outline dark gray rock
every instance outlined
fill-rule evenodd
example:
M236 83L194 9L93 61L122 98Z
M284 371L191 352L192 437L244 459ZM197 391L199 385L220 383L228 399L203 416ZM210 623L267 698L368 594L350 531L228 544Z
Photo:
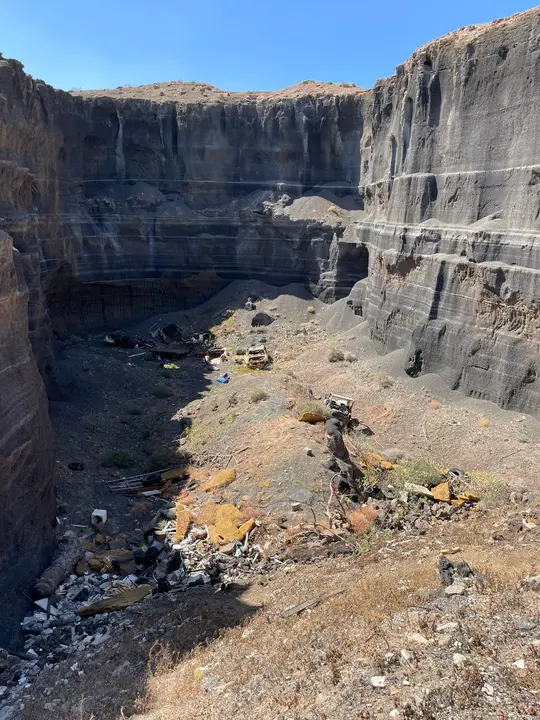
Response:
M251 325L254 327L265 326L271 325L276 319L264 312L257 312L254 316L251 321Z

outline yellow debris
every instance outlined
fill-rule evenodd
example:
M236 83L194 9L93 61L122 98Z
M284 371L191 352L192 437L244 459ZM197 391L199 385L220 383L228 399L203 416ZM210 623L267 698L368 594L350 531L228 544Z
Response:
M177 505L176 522L176 531L175 538L177 542L181 542L183 540L187 533L192 520L192 517L190 512L181 506Z
M299 421L304 422L311 424L317 424L315 423L325 422L325 418L323 415L316 413L305 412L299 417Z
M313 314L315 313L315 308L312 306L308 306L307 311L308 313Z
M476 503L481 499L476 495L470 491L466 491L461 494L454 500L451 501L454 505L460 508L461 507L468 503Z
M432 488L432 492L434 499L443 502L450 502L451 498L450 488L448 482L444 482Z
M141 601L146 596L151 593L152 589L149 585L142 585L135 588L109 598L104 599L85 607L81 608L77 613L80 617L87 617L102 613L120 610L130 606L137 602Z
M229 470L221 470L215 473L212 478L203 484L200 488L200 490L207 492L219 487L223 487L233 482L236 478L236 472L233 468Z
M220 545L237 540L239 541L243 539L247 533L251 531L255 525L255 520L252 518L242 524L242 513L238 508L231 504L223 504L217 508L215 524L208 526L209 539L215 544Z
M360 456L360 466L365 468L374 469L390 470L394 468L394 464L388 461L382 456L377 453L370 451L363 451Z

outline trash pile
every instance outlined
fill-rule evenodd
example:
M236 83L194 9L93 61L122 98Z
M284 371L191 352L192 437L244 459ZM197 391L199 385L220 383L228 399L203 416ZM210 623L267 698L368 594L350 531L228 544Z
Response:
M95 508L91 516L92 533L80 539L71 531L66 532L60 541L52 564L37 581L34 590L34 611L23 619L21 627L25 639L23 652L5 656L10 662L0 663L0 703L12 702L37 676L42 669L76 654L93 652L120 631L132 625L131 611L137 612L135 605L149 602L165 593L171 600L195 586L212 586L214 593L233 583L242 583L255 573L275 571L282 561L269 555L268 543L261 544L264 532L260 522L251 517L246 519L240 509L231 504L215 502L206 494L235 480L235 470L223 470L215 473L197 488L206 498L197 511L180 501L168 502L160 498L153 501L163 503L144 530L139 544L128 543L124 538L107 537L107 511Z

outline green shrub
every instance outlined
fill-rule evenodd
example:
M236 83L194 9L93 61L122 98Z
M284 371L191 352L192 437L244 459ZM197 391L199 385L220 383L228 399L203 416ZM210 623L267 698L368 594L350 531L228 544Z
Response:
M115 467L121 469L126 469L134 465L136 462L135 458L126 451L114 451L106 454L102 459L102 466L107 467Z
M175 395L175 391L169 386L164 383L157 383L154 388L153 391L154 396L158 398L166 398L171 397Z

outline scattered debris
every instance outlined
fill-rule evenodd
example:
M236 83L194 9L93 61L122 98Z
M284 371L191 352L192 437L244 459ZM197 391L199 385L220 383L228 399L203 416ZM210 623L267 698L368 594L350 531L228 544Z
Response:
M141 585L132 589L128 589L113 596L84 607L76 612L81 617L89 617L98 614L111 612L124 609L135 603L139 602L152 592L152 588L148 585Z
M299 614L305 610L309 609L318 605L321 603L342 594L346 591L342 589L315 596L308 600L285 609L279 615L284 618Z
M103 526L107 521L107 510L103 509L95 509L92 513L91 518L91 522L94 527L95 528L100 531Z
M191 349L189 345L184 343L185 344L175 343L177 344L161 345L157 345L151 348L150 352L153 356L161 358L163 360L170 360L181 359L190 353Z
M350 398L332 393L325 398L324 403L326 407L328 407L332 416L342 422L344 426L348 425L351 419L354 401Z
M60 584L72 571L76 564L82 556L83 550L81 541L69 530L60 541L51 565L44 572L37 581L34 587L34 593L36 598L46 598L52 595Z

